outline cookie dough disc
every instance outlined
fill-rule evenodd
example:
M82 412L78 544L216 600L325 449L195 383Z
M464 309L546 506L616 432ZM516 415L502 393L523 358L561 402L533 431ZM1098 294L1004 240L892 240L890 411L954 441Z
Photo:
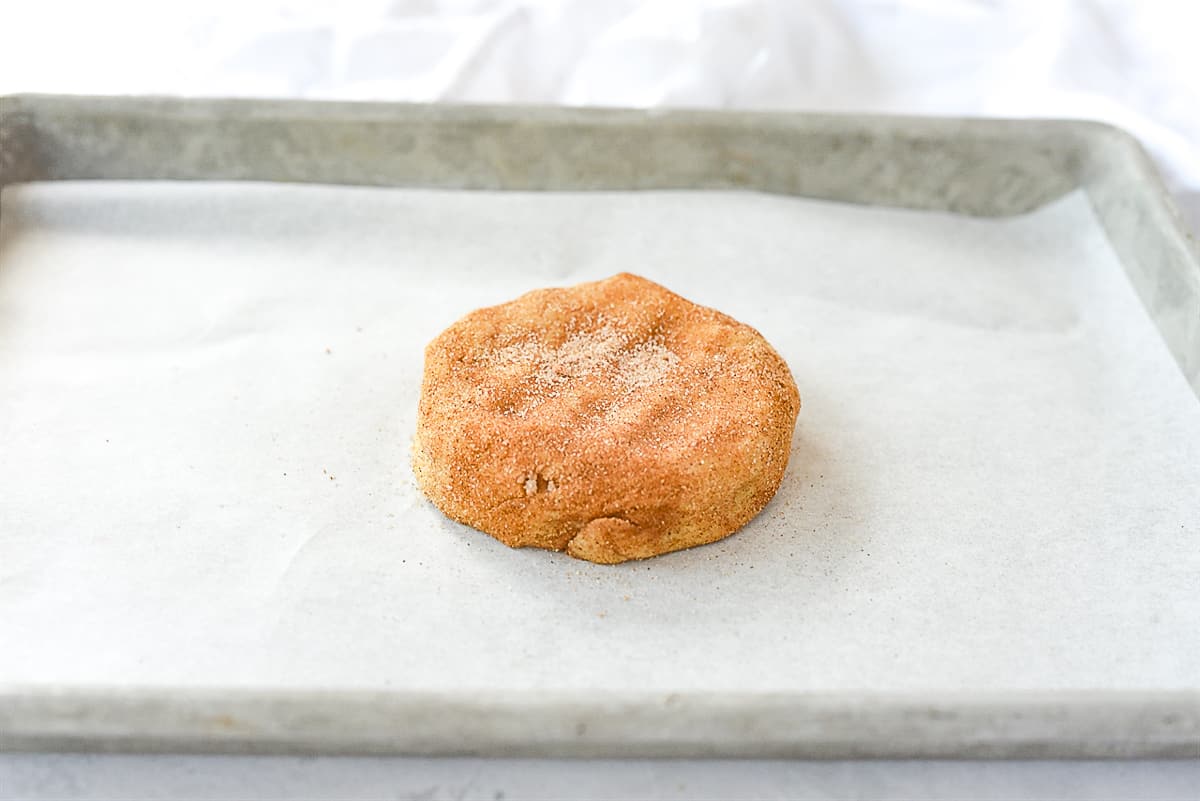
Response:
M511 546L565 550L572 556L604 564L639 559L718 540L737 530L763 509L781 482L801 401L786 363L757 331L715 310L696 305L650 281L627 273L597 282L530 292L511 302L470 313L428 344L412 464L421 489L449 517L483 531Z

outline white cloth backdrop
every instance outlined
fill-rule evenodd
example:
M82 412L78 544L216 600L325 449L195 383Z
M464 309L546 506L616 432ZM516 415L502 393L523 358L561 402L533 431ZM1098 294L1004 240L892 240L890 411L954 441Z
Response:
M1192 225L1200 228L1200 4L1170 0L738 0L422 0L216 0L79 2L2 0L0 19L0 92L144 93L637 106L686 106L1087 118L1115 122L1137 135L1157 158Z
M694 0L532 0L504 2L473 0L273 0L44 2L0 0L0 91L258 96L393 100L786 109L1099 119L1121 125L1139 137L1157 159L1187 219L1200 230L1200 4L1162 0L1111 2L1075 0ZM946 763L546 762L498 760L382 760L12 755L0 757L0 798L203 797L440 798L605 797L934 797L1183 798L1200 783L1200 763Z

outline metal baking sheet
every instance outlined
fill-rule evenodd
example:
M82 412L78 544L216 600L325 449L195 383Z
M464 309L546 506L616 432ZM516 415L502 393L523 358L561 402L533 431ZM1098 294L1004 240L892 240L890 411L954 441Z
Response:
M336 104L21 98L2 100L0 167L7 188L0 203L0 386L6 454L0 510L0 744L6 747L592 755L1049 756L1195 755L1200 744L1197 548L1200 403L1195 399L1200 269L1135 144L1101 126L824 117L426 108ZM438 516L412 487L405 458L423 343L458 314L532 287L592 278L630 267L760 327L792 363L806 401L785 486L760 520L723 543L625 567L596 567L544 552L514 552Z

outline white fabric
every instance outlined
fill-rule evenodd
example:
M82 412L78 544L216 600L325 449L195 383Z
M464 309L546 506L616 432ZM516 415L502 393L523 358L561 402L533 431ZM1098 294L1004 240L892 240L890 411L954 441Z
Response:
M1099 119L1123 126L1139 137L1156 156L1192 224L1200 228L1200 4L1173 1L987 0L609 0L360 0L337 4L319 0L214 0L165 3L148 0L108 0L96 3L4 1L0 37L0 92L143 93L639 106L694 106Z
M1194 801L1200 781L1200 761L1103 762L853 761L624 760L434 759L52 755L0 755L0 798L28 801L63 799L77 801L162 801L166 799L206 801L245 801L249 799L304 799L308 801L606 801L625 798L641 801L798 801L837 800L1013 801L1019 799L1154 801Z

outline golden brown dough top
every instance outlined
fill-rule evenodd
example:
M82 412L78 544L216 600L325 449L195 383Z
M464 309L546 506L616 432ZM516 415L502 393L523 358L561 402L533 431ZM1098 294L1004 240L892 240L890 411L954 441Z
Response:
M700 480L707 470L702 454L735 450L743 440L749 448L761 421L794 420L800 401L786 365L755 330L717 311L690 302L655 283L628 273L572 288L535 290L510 303L473 312L445 331L427 347L427 382L422 395L423 409L438 410L430 438L454 441L456 495L488 509L522 494L553 493L571 483L571 495L590 492L590 482L610 483L598 468L618 464L621 469L650 477L672 475L686 484L689 474ZM477 483L471 468L483 453L510 463L514 482L509 491L493 492L494 482Z

